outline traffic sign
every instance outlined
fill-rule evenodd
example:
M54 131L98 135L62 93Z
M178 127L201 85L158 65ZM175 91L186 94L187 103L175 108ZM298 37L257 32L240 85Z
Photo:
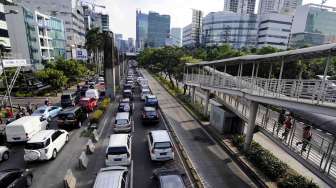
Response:
M3 61L2 59L3 67L5 68L14 67L29 66L31 65L29 63L28 65L26 59L4 59Z

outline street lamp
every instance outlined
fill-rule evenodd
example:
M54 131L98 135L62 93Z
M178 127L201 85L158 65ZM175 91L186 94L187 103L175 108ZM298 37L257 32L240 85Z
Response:
M2 49L4 49L4 44L3 46L2 44L3 48L1 46L0 49L0 60L4 76L6 87L8 98L10 104L10 108L11 112L13 112L12 107L12 103L10 95L9 87L8 86L8 82L6 74L5 69L3 62L3 54ZM14 14L18 14L18 11L16 10L9 10L9 12L5 12L4 15Z

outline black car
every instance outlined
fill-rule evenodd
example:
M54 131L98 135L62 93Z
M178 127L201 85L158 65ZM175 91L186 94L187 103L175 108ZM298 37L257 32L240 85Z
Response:
M124 90L123 91L123 98L130 98L128 99L133 100L133 95L132 90L128 89Z
M142 113L142 122L145 123L158 123L159 121L159 116L157 111L156 108L152 107L145 106Z
M124 84L123 89L126 90L132 90L132 88L133 88L131 84Z
M70 126L79 128L81 127L83 122L88 118L88 114L79 106L75 106L77 107L67 108L65 109L59 113L57 121L59 127L63 127L65 128Z
M66 94L62 94L61 99L61 104L62 108L64 108L74 106L79 102L80 96L79 97L78 93L68 93Z
M0 173L0 187L3 188L8 188L6 187L15 188L20 188L29 187L32 185L33 175L31 171L27 169L9 169L5 170L1 170Z
M186 188L185 182L184 179L185 173L181 173L179 170L173 169L155 169L153 173L153 178L155 181L157 187L160 188L168 188L172 187L177 188Z

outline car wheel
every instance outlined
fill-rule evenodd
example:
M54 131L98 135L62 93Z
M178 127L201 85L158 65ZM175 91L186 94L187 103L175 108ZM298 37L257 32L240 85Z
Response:
M28 175L26 179L26 186L29 187L32 185L33 177L30 175Z
M58 150L54 149L52 155L52 159L55 159L57 156L57 151Z
M66 135L66 142L65 140L66 144L69 140L69 135Z
M2 157L2 160L5 161L7 161L9 158L9 152L8 151L4 152L4 153Z

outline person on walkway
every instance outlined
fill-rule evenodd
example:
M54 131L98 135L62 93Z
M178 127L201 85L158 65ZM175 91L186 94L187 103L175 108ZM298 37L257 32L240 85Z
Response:
M285 131L282 133L282 136L283 140L287 140L288 135L292 127L292 119L291 114L289 114L284 122Z
M296 143L297 146L301 144L302 144L302 147L301 152L305 152L306 150L307 145L309 144L312 138L311 126L305 126L303 130L302 141Z
M45 103L46 106L49 106L49 100L50 99L46 98Z

